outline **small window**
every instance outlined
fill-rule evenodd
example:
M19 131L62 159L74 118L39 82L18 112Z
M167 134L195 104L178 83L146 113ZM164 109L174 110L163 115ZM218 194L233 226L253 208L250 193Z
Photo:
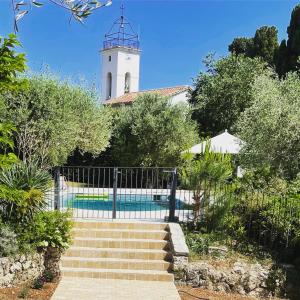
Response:
M125 75L125 82L124 91L125 95L126 93L130 93L130 87L131 81L131 77L129 72L128 71Z
M109 62L111 62L111 56L108 57Z

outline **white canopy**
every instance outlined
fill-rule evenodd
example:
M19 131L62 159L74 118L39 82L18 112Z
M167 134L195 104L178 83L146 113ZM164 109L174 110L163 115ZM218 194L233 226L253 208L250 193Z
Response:
M225 130L225 132L210 139L208 141L210 144L210 150L215 153L221 153L236 154L240 151L242 147L245 142L238 138L230 134L229 134L227 130ZM202 142L202 143L195 145L188 150L183 152L188 152L194 154L203 153L205 150L206 145L206 141Z

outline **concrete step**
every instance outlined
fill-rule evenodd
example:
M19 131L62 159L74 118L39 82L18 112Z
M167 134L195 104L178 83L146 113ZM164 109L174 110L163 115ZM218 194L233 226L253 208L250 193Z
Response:
M142 270L131 270L109 269L101 269L79 268L69 268L63 267L61 270L63 276L68 277L83 277L88 278L111 279L135 280L154 281L173 281L173 274L167 273L166 271Z
M167 271L171 271L172 267L171 263L161 260L153 260L149 261L141 259L130 259L108 258L93 258L71 257L63 257L61 262L63 267L72 268L79 268L102 269L112 269L135 270L150 270Z
M106 248L125 248L142 249L146 249L167 250L169 247L169 242L162 240L140 239L128 239L106 238L86 238L88 237L83 238L75 237L73 240L73 246L85 247Z
M79 247L71 246L64 255L64 257L71 257L94 258L110 258L133 259L156 260L162 260L171 261L171 254L164 250L146 249L135 249L105 248L83 247Z
M74 228L72 233L73 237L78 237L101 238L114 238L137 239L145 239L166 240L169 238L169 232L162 230L154 230L132 229L98 229L78 228Z
M82 221L79 220L73 223L75 228L96 229L120 229L141 230L167 230L168 232L168 224L164 223L148 222L132 222L110 221L86 221L82 220Z

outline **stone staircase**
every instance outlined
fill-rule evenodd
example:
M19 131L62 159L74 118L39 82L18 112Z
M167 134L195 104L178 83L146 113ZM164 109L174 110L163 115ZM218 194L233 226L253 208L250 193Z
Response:
M170 239L169 227L167 223L121 222L109 221L105 222L87 221L78 221L74 223L73 236L73 245L70 247L62 258L61 265L62 275L65 277L80 277L106 279L120 279L133 280L156 281L173 281L173 274L169 273L172 269L172 255L170 251Z

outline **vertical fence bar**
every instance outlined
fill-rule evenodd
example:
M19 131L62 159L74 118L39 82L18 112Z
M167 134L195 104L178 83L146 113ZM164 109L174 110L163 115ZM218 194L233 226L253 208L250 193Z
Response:
M176 202L176 197L177 179L177 168L175 168L172 173L172 179L171 192L169 204L169 222L175 222L176 220L175 216Z
M113 201L112 214L112 218L115 219L116 219L116 208L117 192L118 176L118 168L115 167L114 169L113 176Z
M60 167L56 167L54 171L54 210L60 210L60 193L61 189L60 176Z

